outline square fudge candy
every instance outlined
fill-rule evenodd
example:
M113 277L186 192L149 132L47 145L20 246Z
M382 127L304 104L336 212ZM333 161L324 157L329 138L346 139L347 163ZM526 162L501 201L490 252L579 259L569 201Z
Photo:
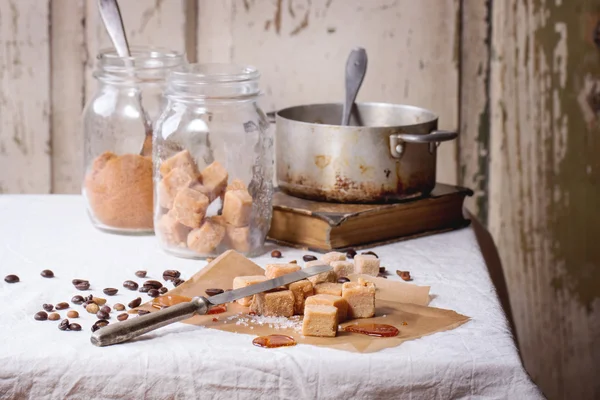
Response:
M348 305L347 301L340 296L331 295L325 294L319 294L312 296L308 297L305 302L306 305L324 305L333 306L338 309L338 323L344 322L347 318L348 314Z
M175 219L182 224L191 228L199 228L204 217L209 204L209 198L200 192L189 188L184 188L179 191L174 199L172 212Z
M258 315L269 316L290 317L294 315L294 305L295 301L293 293L289 290L280 290L282 291L277 291L255 294L250 308L250 312L254 312Z
M354 273L354 265L352 262L348 261L334 261L330 263L332 267L338 278L346 277Z
M249 286L267 280L266 276L260 275L254 276L243 276L235 277L233 281L233 290ZM243 306L250 306L253 296L250 296L237 300L237 303Z
M199 228L193 229L189 234L187 238L187 244L190 249L200 254L209 254L213 252L222 241L225 236L225 227L222 225L211 219L206 219Z
M222 216L223 215L227 223L237 227L245 226L249 225L252 209L252 198L247 190L232 190L225 193Z
M337 277L334 271L332 270L330 271L321 273L307 278L310 282L314 285L325 282L337 282ZM326 262L318 260L313 261L306 262L304 268L307 268L313 266L322 265Z
M322 255L320 259L327 264L329 264L334 261L346 261L346 256L344 253L338 252L330 252L323 255Z
M169 209L173 207L174 200L177 194L181 189L186 188L193 182L193 178L188 173L181 169L175 168L165 175L158 185L158 199L160 206Z
M332 295L341 296L342 290L342 284L340 283L325 282L323 283L319 283L314 286L314 290L315 294L328 294Z
M194 178L198 177L199 173L197 166L188 150L181 151L169 158L162 162L159 169L160 172L163 177L165 176L174 169L178 168L186 172L190 176Z
M212 198L214 199L220 196L225 189L227 185L228 175L227 170L217 161L215 161L209 165L201 171L201 179L202 183L212 194Z
M226 191L235 190L247 190L247 188L243 181L239 179L233 179L228 185L227 184Z
M186 247L187 238L191 229L179 223L170 211L169 213L163 214L156 225L158 237L168 244L180 247Z
M379 272L380 264L380 260L376 257L372 255L357 255L354 257L355 267L355 272L359 274L365 274L373 276L377 276Z
M347 282L342 285L342 298L346 300L348 304L348 313L350 318L369 318L374 316L375 312L375 285L371 282L363 281L365 280L359 278L358 282Z
M313 286L311 282L307 280L303 280L295 282L288 285L289 290L293 293L295 299L294 310L294 315L302 315L304 311L304 307L306 299L314 294Z
M192 189L202 193L203 194L209 199L209 203L212 203L215 199L214 194L206 187L201 183L197 181L194 181L189 187Z
M241 253L245 253L249 252L251 247L250 238L250 229L248 226L242 227L237 227L227 224L226 225L226 234L227 242L228 246L237 251Z
M291 273L295 272L301 269L297 264L268 264L265 269L265 275L268 279L272 279Z
M338 311L336 307L325 305L307 305L305 306L302 330L302 335L306 336L329 337L335 337L337 334L338 323L337 312Z

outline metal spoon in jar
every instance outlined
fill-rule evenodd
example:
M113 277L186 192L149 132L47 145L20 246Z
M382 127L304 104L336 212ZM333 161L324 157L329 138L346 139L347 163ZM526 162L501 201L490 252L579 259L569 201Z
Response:
M124 28L123 22L118 4L116 0L98 0L98 5L101 17L108 34L116 50L118 56L123 58L127 68L130 68L133 75L133 64L131 58L131 54ZM142 105L141 93L139 90L136 98L138 102L138 108L143 120L145 131L145 137L139 154L143 156L151 156L152 152L152 124L148 115Z
M346 97L343 109L341 125L345 126L349 124L351 112L359 90L366 74L367 66L367 55L365 49L358 46L357 48L353 49L348 58L346 65L345 77Z

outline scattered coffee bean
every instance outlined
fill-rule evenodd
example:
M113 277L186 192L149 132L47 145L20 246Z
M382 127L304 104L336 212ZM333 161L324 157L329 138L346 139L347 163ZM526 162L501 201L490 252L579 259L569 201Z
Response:
M61 302L57 304L56 304L55 308L57 309L55 310L63 310L69 308L69 304L66 302Z
M81 279L73 279L72 282L73 285L76 285L80 283L87 282L87 280Z
M292 264L297 264L297 260L293 260L288 263Z
M167 281L171 281L175 279L180 277L180 272L176 270L165 270L162 275L164 280Z
M104 311L100 310L96 313L96 316L100 319L109 319L110 317L108 313Z
M85 291L83 290L89 290L90 286L90 283L86 281L79 283L74 285L77 290Z
M383 274L378 274L377 277L385 279L387 279L387 275Z
M48 319L54 321L60 319L60 315L58 313L54 312L49 314Z
M106 299L98 297L94 297L92 301L96 304L100 306L104 305L106 303Z
M74 310L69 310L71 311L67 312L67 317L72 318L77 318L79 317L79 313L78 312Z
M142 301L141 297L137 297L137 298L128 303L129 308L134 308L138 307L141 303Z
M42 308L46 311L49 312L51 312L54 308L55 307L51 304L43 304Z
M45 278L53 278L54 276L54 275L53 271L52 271L48 269L41 271L41 276Z
M313 255L304 255L303 257L303 261L308 262L317 260L317 257Z
M135 275L140 278L145 278L147 274L147 271L143 270L139 270L135 272Z
M139 288L139 292L142 293L146 293L151 289L152 289L151 287L147 286L142 286Z
M135 282L130 280L127 280L123 282L123 287L125 287L125 288L133 291L137 290L139 286L138 283Z
M185 280L178 278L174 280L173 279L173 283L174 287L178 287L180 285L185 282Z
M224 292L224 290L219 288L208 288L210 289L206 289L205 292L208 296L212 296L220 294Z
M117 294L118 290L119 289L113 288L105 288L104 290L103 288L103 293L109 296L113 296Z
M128 315L130 314L124 313L117 315L117 319L120 321L123 321L128 319Z
M144 287L148 287L151 289L158 289L162 287L163 286L161 282L154 280L146 280L143 285ZM175 279L177 279L176 277Z
M81 331L82 327L77 323L70 323L68 327L69 330L74 331Z
M377 258L379 258L377 254L371 251L366 251L368 252L362 252L361 255L372 255L376 257Z
M160 291L159 293L158 289L151 289L148 291L148 295L151 297L155 298L159 296L160 295Z
M65 319L61 321L58 327L61 330L66 331L69 327L69 320L67 319Z
M148 314L151 312L144 310L138 310L138 314L139 316Z
M117 311L122 311L126 308L125 307L124 305L120 303L116 303L114 306L114 309Z
M110 313L112 311L110 307L106 305L105 305L101 307L100 310L106 312L106 313Z
M349 281L351 280L345 277L341 277L337 280L338 283L342 283L342 284L347 282L351 282Z
M44 311L39 311L41 312L37 312L34 316L34 319L40 321L44 321L48 319L48 314Z
M98 331L96 330L100 329L97 325L93 324L95 325L92 325L91 330L93 332Z
M5 282L10 283L16 283L20 281L19 277L17 275L11 274L9 275L8 275L4 278Z
M100 319L96 321L95 324L96 325L100 327L103 327L108 325L109 323L109 321L105 319Z
M159 291L160 294L164 294L168 292L168 289L164 286L160 288Z
M353 248L346 250L346 257L349 259L353 259L357 253Z
M84 298L84 301L93 301L93 297L94 298L92 294L89 295Z
M95 303L91 303L86 306L86 310L88 313L95 314L99 311L99 306Z
M94 300L88 300L83 303L82 304L82 305L85 309L89 304L96 304L92 301Z
M278 250L273 250L271 253L271 257L276 258L282 258L282 253Z
M385 274L386 272L386 268L383 266L379 268L379 273L381 274Z
M81 304L85 301L82 295L76 295L72 297L71 302L75 304Z
M396 272L398 276L405 281L408 281L412 280L409 271L403 271L397 270Z

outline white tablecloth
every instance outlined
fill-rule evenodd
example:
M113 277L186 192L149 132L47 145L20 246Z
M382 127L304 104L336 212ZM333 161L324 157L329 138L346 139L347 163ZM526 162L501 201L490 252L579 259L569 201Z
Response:
M43 304L67 301L77 292L70 283L73 278L89 279L92 285L90 293L103 297L102 288L118 287L118 295L109 298L109 304L129 302L136 295L121 287L123 280L135 278L133 271L146 268L149 277L160 278L164 269L179 269L186 278L204 266L206 262L174 258L160 251L153 237L125 237L98 232L88 223L81 196L0 196L0 275L17 274L22 281L16 284L0 283L0 398L155 399L188 398L225 399L243 398L344 399L375 398L445 399L452 398L539 398L540 394L523 369L512 337L471 228L459 231L373 248L389 271L410 270L416 284L431 285L432 306L451 309L471 317L471 321L456 329L407 342L397 347L370 354L358 354L303 345L277 349L261 349L251 345L251 336L177 324L162 329L128 344L98 349L90 344L90 326L96 318L77 305L82 332L59 331L56 321L35 321L33 317ZM300 259L304 251L281 248L285 260ZM55 279L41 278L40 271L47 268L55 271ZM255 261L262 265L273 260L266 254Z

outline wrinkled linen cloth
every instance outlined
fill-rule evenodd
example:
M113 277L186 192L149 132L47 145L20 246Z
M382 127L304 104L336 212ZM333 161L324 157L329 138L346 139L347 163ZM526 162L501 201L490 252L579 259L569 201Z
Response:
M341 399L396 398L421 399L479 398L502 399L531 399L543 398L522 367L515 344L472 230L468 228L448 233L373 248L392 275L388 279L399 279L394 273L396 269L409 270L416 285L431 285L431 306L450 309L471 317L471 321L453 330L438 333L371 354L362 354L305 345L275 349L265 349L252 346L252 336L225 332L180 323L163 328L127 344L98 348L90 344L90 328L96 318L77 305L70 306L81 314L75 321L82 325L83 331L59 331L57 321L37 321L32 317L47 303L69 302L72 296L79 293L70 282L74 277L91 281L91 294L107 298L110 305L120 302L126 304L140 294L145 301L148 296L122 288L122 282L127 279L143 282L133 274L138 269L148 270L148 278L162 280L162 270L179 269L185 279L206 265L205 261L178 259L162 252L153 236L119 236L98 231L88 222L82 197L55 195L18 196L0 195L0 275L17 274L22 281L13 285L0 280L0 398L7 399L134 399L243 399L248 398ZM306 251L278 247L285 257L278 261L301 260ZM254 260L260 265L275 261L270 257L271 244L264 255ZM119 288L118 294L111 297L101 293L105 287ZM39 276L43 269L53 269L56 278L49 279ZM113 324L118 313L113 310L111 318ZM68 309L59 312L64 319Z

